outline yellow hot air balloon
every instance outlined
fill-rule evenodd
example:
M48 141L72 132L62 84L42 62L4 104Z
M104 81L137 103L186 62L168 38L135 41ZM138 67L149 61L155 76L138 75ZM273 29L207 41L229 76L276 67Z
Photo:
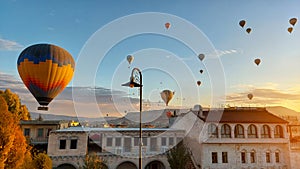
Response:
M127 58L128 63L131 64L134 59L135 58L131 55L128 55Z
M173 92L169 90L164 90L160 93L161 97L166 104L167 107L169 102L171 99L172 99L175 93L176 92Z
M254 61L257 66L260 64L261 60L259 59L255 59Z
M289 21L289 22L293 27L297 22L297 18L291 18Z
M35 44L24 49L19 56L17 62L17 66L19 74L25 85L36 99L41 106L44 106L37 109L41 110L45 110L49 109L46 106L61 92L62 92L67 85L72 79L75 67L75 63L73 57L64 49L60 47L50 44Z
M247 96L249 100L252 100L253 96L253 94L249 93Z
M203 54L199 54L198 57L201 61L205 58L205 55Z
M243 28L245 26L246 22L245 20L241 20L239 23L239 25Z
M293 29L293 27L290 27L286 30L290 33L292 33Z

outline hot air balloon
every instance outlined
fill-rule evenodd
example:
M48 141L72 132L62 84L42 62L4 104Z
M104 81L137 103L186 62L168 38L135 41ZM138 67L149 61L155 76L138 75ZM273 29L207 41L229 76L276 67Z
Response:
M261 60L259 59L255 59L254 61L257 66L260 64Z
M247 28L246 31L249 35L252 29L251 28Z
M241 20L239 23L239 25L243 28L245 26L246 22L245 20Z
M161 97L166 104L167 107L169 102L173 97L173 95L176 93L169 90L164 90L160 93Z
M249 93L247 96L249 100L252 100L253 96L253 94Z
M289 21L289 22L293 27L297 22L297 18L291 18Z
M205 55L203 54L199 54L198 57L201 61L205 58Z
M48 107L46 107L67 85L72 79L75 67L75 63L73 57L64 49L60 47L50 44L35 44L24 49L19 56L17 62L17 66L19 74L22 80L25 85L35 98L42 107L38 107L38 110L48 110Z
M127 58L127 60L129 64L130 65L134 59L135 58L131 55L128 55ZM129 67L130 67L130 66L129 65Z
M199 72L202 74L203 72L202 68Z
M292 33L293 29L293 27L290 27L286 30L290 33Z
M166 24L165 22L165 28L168 29L169 29L171 25L168 21Z
M169 118L173 116L173 113L171 111L167 111L169 112L166 112L167 117Z
M200 86L201 85L201 81L197 81L197 85Z

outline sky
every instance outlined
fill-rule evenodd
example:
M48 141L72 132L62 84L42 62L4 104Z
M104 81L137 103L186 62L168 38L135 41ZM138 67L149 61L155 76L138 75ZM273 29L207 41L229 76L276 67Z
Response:
M241 0L221 1L201 1L193 0L189 1L169 0L161 1L157 0L149 1L128 0L102 1L35 1L5 0L0 2L0 89L9 88L20 96L22 103L26 105L31 112L35 112L38 105L19 77L16 62L21 51L33 44L44 43L54 44L64 48L72 55L76 62L75 72L72 80L64 91L50 103L48 113L94 117L103 116L122 116L128 112L139 110L139 92L137 88L126 88L120 85L129 80L132 69L136 67L142 71L143 79L143 106L145 110L172 108L190 108L197 103L205 107L240 106L283 106L300 112L300 69L298 65L300 61L300 28L298 23L293 27L294 31L290 33L286 30L290 26L289 19L294 17L299 19L300 13L300 2L296 0L285 1L275 0L262 0L245 1ZM168 107L163 102L160 96L160 92L166 89L176 92ZM127 55L135 56L133 61L130 65L126 59ZM247 20L244 28L239 26L239 20ZM205 58L202 62L198 58L198 54L205 54ZM253 61L257 58L261 59L261 63L257 66ZM249 93L253 93L252 101L246 97ZM171 24L169 30L164 26L167 22ZM252 30L249 34L245 31L249 26ZM197 81L201 81L201 85L197 86ZM205 70L201 75L200 69Z

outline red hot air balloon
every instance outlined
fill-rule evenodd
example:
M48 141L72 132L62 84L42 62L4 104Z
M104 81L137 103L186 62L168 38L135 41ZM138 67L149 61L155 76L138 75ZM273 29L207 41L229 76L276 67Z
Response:
M75 63L73 57L64 49L60 47L50 44L35 44L24 49L19 56L17 62L17 66L19 74L22 80L25 85L35 98L42 107L38 107L38 110L48 110L48 107L46 107L58 94L62 92L67 85L72 79L75 67Z
M171 25L168 21L166 24L165 22L165 28L168 29L169 29Z

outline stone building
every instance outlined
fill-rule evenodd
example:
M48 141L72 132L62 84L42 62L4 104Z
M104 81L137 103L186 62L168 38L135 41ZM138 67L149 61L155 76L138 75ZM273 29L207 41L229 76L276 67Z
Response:
M189 112L194 113L200 120L194 125L193 134L190 134L187 142L191 149L193 158L196 162L198 167L204 169L244 169L290 169L289 139L289 135L287 132L287 126L288 122L270 113L263 108L228 108L224 109L216 109L205 111L198 110Z
M52 131L49 138L48 150L48 154L52 160L53 164L53 167L68 169L75 169L82 165L86 154L95 153L103 158L108 169L136 169L138 165L139 143L139 128L95 128L73 127ZM142 152L143 160L142 167L148 169L168 169L169 165L167 161L166 151L184 138L185 132L184 130L180 130L167 128L143 128L142 143L143 141Z
M69 122L68 121L56 120L42 120L44 119L40 116L38 119L34 120L21 120L20 123L21 131L22 129L24 136L31 142L29 143L35 146L35 148L36 148L40 150L47 151L48 142L48 138L51 131L57 130L59 129L68 128L69 124Z

